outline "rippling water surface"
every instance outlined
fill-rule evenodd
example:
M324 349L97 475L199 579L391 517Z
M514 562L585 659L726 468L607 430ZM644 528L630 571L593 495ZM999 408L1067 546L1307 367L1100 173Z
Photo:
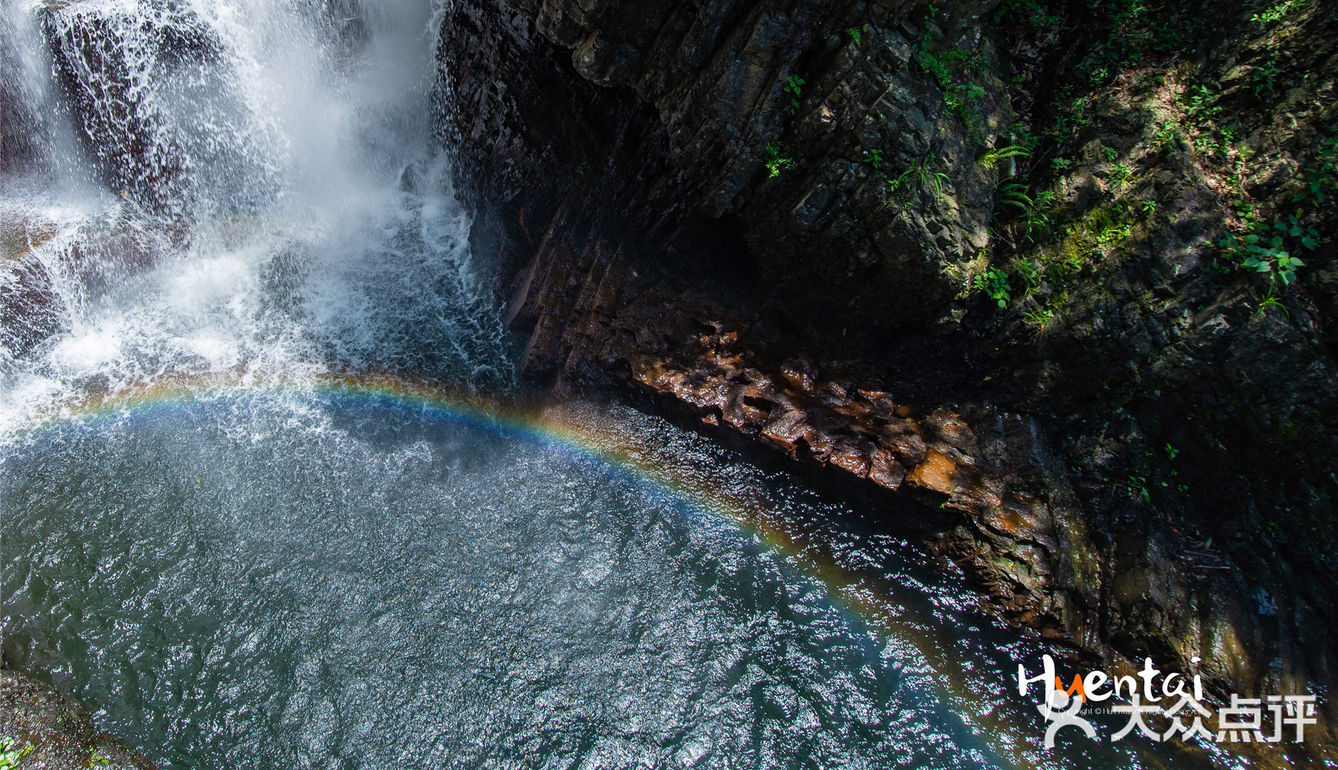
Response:
M688 764L709 759L768 765L851 762L856 766L976 766L986 755L968 729L944 712L924 674L906 673L895 655L827 600L824 588L717 516L627 472L558 447L496 434L425 411L363 399L242 396L175 403L52 430L6 457L3 508L19 513L5 548L26 558L4 571L6 611L17 626L13 652L76 687L107 712L110 724L174 766L224 766L230 758L274 766L397 766L514 761Z
M909 546L866 525L862 514L679 429L625 407L585 405L577 415L597 434L661 460L663 475L643 472L640 460L613 461L562 430L491 421L447 406L347 389L256 388L160 398L131 409L111 409L29 432L4 446L0 507L11 513L4 549L15 555L1 571L7 656L50 675L98 709L102 722L171 767L420 767L441 764L496 766L916 767L1129 766L1137 757L1079 739L1057 753L1038 750L1044 726L1010 690L1017 660L1035 661L1043 648L986 618L954 579L918 569ZM843 595L869 590L886 600L876 629L847 608ZM683 491L675 478L743 507L732 511Z

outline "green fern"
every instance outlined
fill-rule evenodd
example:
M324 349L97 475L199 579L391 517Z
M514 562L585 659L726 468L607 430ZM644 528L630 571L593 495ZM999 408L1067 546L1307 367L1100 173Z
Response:
M1015 181L1011 181L999 186L999 205L1016 207L1025 212L1034 208L1035 202L1027 193L1029 188L1024 184Z
M979 160L982 167L994 169L1001 162L1009 159L1030 157L1032 151L1026 147L1017 145L1011 145L1003 148L992 149L983 154Z

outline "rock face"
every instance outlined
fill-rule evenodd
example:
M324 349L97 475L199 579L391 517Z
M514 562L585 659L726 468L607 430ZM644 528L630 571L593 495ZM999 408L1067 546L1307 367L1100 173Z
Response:
M255 121L218 33L185 3L162 3L149 15L132 5L96 0L76 0L45 5L38 13L54 71L83 146L106 185L156 210L188 204L197 196L241 206L271 194L273 168L268 133Z
M563 388L618 382L662 408L726 438L746 438L809 466L825 468L857 487L901 494L924 505L884 524L916 539L965 568L1006 614L1034 625L1055 638L1077 638L1099 646L1096 606L1086 606L1099 584L1099 554L1060 467L1043 445L1037 424L1022 415L989 409L967 414L944 408L926 409L860 383L859 373L826 372L808 359L774 357L778 346L746 316L671 279L640 278L613 251L589 247L579 225L560 212L547 231L511 305L512 324L532 332L522 365L529 377L554 379Z
M160 120L154 113L154 105L145 100L150 93L142 60L154 56L154 40L168 27L149 30L148 39L126 39L126 26L116 10L97 3L76 3L52 6L44 11L41 20L61 86L79 124L81 138L109 186L145 197L164 198L179 173L180 152L162 141Z
M1268 21L1227 3L1119 4L945 3L940 14L898 3L826 5L778 0L684 4L459 0L444 18L441 75L449 143L460 149L463 187L511 264L512 324L530 335L524 372L562 387L607 384L650 396L666 409L851 479L930 502L922 522L891 521L968 568L1004 613L1111 659L1152 656L1189 670L1196 656L1217 693L1329 692L1338 681L1327 630L1337 620L1333 456L1338 450L1338 374L1332 248L1336 217L1335 9L1313 3ZM1264 277L1222 238L1281 232L1282 246L1305 255L1294 282ZM1296 750L1324 753L1338 710L1322 696L1321 740Z
M10 669L2 669L0 673L0 736L13 743L6 750L25 752L18 766L35 770L75 770L94 766L122 770L154 770L155 765L120 739L97 731L88 713L77 701L30 676Z
M50 275L32 251L55 235L55 225L0 208L0 356L19 357L61 328L62 322Z
M959 110L970 125L949 114L951 101L968 97L946 92L928 68L949 66L929 57L947 41L960 41L972 66L988 73L994 54L973 23L988 4L971 0L946 4L932 19L908 3L853 4L844 9L813 1L687 4L536 2L495 3L472 0L452 5L443 72L451 90L463 159L487 169L485 185L506 196L558 166L603 168L608 144L572 128L640 110L652 113L662 137L643 150L642 163L668 162L667 173L650 176L648 188L669 188L656 219L685 199L708 218L729 215L740 219L759 278L777 293L776 301L824 309L805 316L833 328L857 324L899 328L935 317L958 290L951 276L988 244L986 227L993 204L994 176L976 163L976 141L991 141L1006 123L1001 84L988 78ZM896 23L868 24L879 17Z
M15 42L16 33L8 17L0 13L0 172L11 172L23 169L32 164L38 154L34 139L38 133L37 129L38 123L30 109L23 93L23 80Z

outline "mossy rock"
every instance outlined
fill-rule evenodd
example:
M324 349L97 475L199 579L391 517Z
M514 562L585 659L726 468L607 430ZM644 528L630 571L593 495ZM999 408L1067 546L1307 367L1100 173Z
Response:
M21 770L71 770L94 767L110 770L155 770L155 765L121 739L97 731L87 710L74 698L31 676L14 670L0 670L0 738L4 739L6 750L24 755L15 766Z

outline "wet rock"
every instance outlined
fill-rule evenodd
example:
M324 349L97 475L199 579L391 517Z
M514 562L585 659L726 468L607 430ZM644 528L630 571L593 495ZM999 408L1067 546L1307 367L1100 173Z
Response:
M129 770L154 770L156 766L141 754L117 737L97 731L89 714L75 699L28 675L11 669L2 669L0 673L0 735L14 741L14 747L21 751L31 746L18 766L35 770L80 770L92 766Z
M55 235L55 224L11 211L0 211L0 350L12 358L20 357L61 328L63 321L47 268L32 252Z
M79 136L110 187L145 197L180 173L173 160L174 153L165 152L154 133L158 130L151 106L140 101L145 91L138 79L147 74L138 69L138 58L152 53L122 37L126 25L113 10L95 3L75 3L49 5L42 10L42 25L62 89L80 129Z
M245 189L248 182L265 189L266 152L264 132L244 123L250 119L245 98L230 75L223 44L210 25L186 4L163 4L154 14L141 14L133 6L76 0L43 5L38 12L58 83L85 150L108 187L154 209L163 211L206 188L214 199L234 198L235 202L266 193L264 189Z
M14 260L0 268L0 349L11 358L21 357L62 328L63 322L56 296L45 266L30 254Z
M600 166L609 117L651 107L665 143L638 147L645 165L665 164L668 172L658 177L634 170L651 191L679 188L642 214L634 207L624 213L628 229L648 228L676 218L738 216L758 273L794 311L835 330L858 323L903 327L927 320L960 288L947 275L984 247L995 179L976 164L974 146L1007 122L1001 84L991 77L969 126L949 113L940 84L912 59L912 30L924 29L924 5L892 1L838 11L814 0L738 4L587 3L469 0L454 5L443 22L443 77L455 100L450 117L467 164L466 176L487 198L540 200L547 168ZM941 5L939 46L965 40L960 55L979 60L987 74L996 54L981 36L969 33L989 2L959 0ZM768 157L786 156L785 173L769 173ZM912 181L890 195L887 181L903 175ZM840 29L864 28L859 45ZM793 104L786 84L801 82L800 95ZM949 189L932 182L951 176ZM582 81L605 87L583 90Z
M14 30L7 16L0 15L0 172L22 171L31 165L38 156L40 148L39 122L31 107L30 98L24 91L24 77L19 64Z

